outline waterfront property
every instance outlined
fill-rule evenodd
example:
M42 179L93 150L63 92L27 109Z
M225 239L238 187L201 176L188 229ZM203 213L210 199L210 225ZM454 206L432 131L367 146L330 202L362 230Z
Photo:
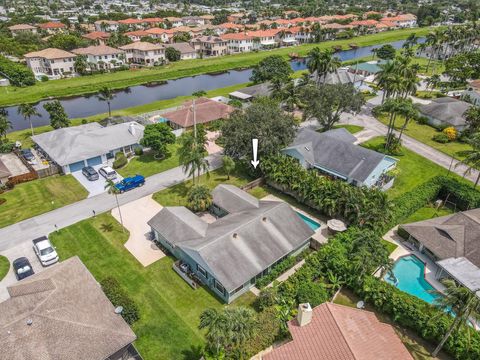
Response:
M147 66L152 66L161 64L165 59L165 47L162 45L139 41L124 46L118 47L122 50L126 52L126 59L129 63Z
M259 200L235 186L222 184L213 189L213 202L209 216L200 217L184 207L165 207L148 222L156 239L181 262L180 267L187 273L192 274L200 281L205 284L224 301L229 303L252 287L258 278L268 273L271 268L287 256L296 255L309 246L310 239L314 232L295 212L288 204L283 202Z
M272 91L270 90L271 84L270 82L262 83L250 86L244 88L230 93L229 96L232 98L238 99L244 101L249 101L254 99L254 98L266 96L270 96Z
M72 50L72 53L85 56L88 64L88 67L92 70L105 70L115 68L124 65L125 59L125 52L121 50L105 45L98 45L96 46L91 46L84 48L80 48Z
M76 55L67 51L53 48L48 48L42 50L28 53L24 55L28 66L37 78L44 76L54 79L66 76L70 76L74 74L74 64Z
M333 72L329 72L317 78L317 74L316 70L312 75L312 78L320 84L333 84L331 85L340 84L352 84L356 88L360 88L363 84L365 79L363 76L349 71L348 68L340 68Z
M194 59L198 56L194 48L188 43L184 42L179 42L181 43L174 43L166 45L166 48L171 47L180 52L180 59L183 60Z
M127 155L133 153L135 148L143 137L144 126L134 122L130 122L104 127L97 123L91 123L73 127L59 129L33 136L32 137L33 142L55 163L62 168L63 173L67 174L72 172L79 171L85 166L94 166L106 163L109 159L113 159L117 152L122 151Z
M397 160L389 156L362 147L354 144L357 139L344 128L338 128L323 133L319 133L309 129L302 129L297 133L296 137L291 145L282 150L284 154L298 159L302 166L308 169L315 169L330 176L341 179L356 186L360 186L375 187L383 189L387 189L393 185L393 178L387 173L396 166Z
M441 128L451 126L460 131L464 131L467 125L464 115L466 111L470 108L471 104L463 101L448 97L441 97L443 98L434 99L431 103L422 105L419 108L421 113L428 118L428 123L433 126Z

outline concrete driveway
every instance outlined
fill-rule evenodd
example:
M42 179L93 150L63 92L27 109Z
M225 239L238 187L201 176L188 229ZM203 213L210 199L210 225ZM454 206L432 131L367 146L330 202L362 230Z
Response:
M106 180L103 176L99 175L99 179L94 181L90 181L83 175L81 169L80 171L76 171L71 174L79 181L79 182L89 193L88 197L92 197L106 192L105 188ZM102 164L94 166L92 167L97 171L106 164ZM117 179L113 181L115 182L121 181L124 178L117 173Z
M120 211L122 216L124 227L129 230L130 236L124 247L145 267L160 259L165 255L155 244L150 238L150 228L147 223L150 219L162 209L162 206L152 199L150 195L120 206ZM120 223L120 214L116 206L111 213Z

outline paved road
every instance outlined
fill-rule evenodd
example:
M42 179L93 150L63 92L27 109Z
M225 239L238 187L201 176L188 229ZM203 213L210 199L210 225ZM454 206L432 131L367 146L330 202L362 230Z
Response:
M116 206L115 197L109 193L104 193L29 219L20 222L0 229L0 252L26 241L30 241L35 238L55 231L55 224L60 229L71 225L85 219L92 217L92 209L98 214L109 211ZM147 178L144 186L117 196L121 205L141 198L186 180L186 176L183 172L181 166L152 176ZM221 154L215 154L207 157L211 170L221 167Z

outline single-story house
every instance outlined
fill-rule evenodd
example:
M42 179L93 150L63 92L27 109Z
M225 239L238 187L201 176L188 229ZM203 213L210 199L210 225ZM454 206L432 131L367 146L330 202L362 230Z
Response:
M235 186L221 184L213 190L213 204L210 211L216 220L209 223L184 207L165 207L148 222L156 239L178 259L188 266L189 272L194 274L225 302L229 303L252 287L257 279L268 273L273 266L286 257L297 254L309 246L310 239L314 232L287 203L276 201L265 201L259 200Z
M8 178L12 175L10 171L4 163L0 160L0 184L5 184L8 180Z
M375 61L370 61L356 64L349 67L349 71L353 73L359 74L365 77L371 76L372 75L376 75L379 71L380 73L381 69L380 65L387 63L387 61L385 60L373 60Z
M136 336L102 291L99 284L78 257L73 257L29 277L14 285L7 288L10 298L0 304L0 343L2 358L12 360L74 359L79 360L119 360L129 357L132 342L136 340Z
M419 111L428 118L428 122L431 126L438 127L446 127L450 126L455 127L458 131L462 131L468 126L464 117L465 113L472 105L464 101L463 101L448 97L437 98L433 100L428 104L419 105Z
M226 119L235 109L234 107L211 99L203 97L195 100L195 118L196 124L205 124L215 120ZM173 129L190 128L194 126L194 104L191 100L185 102L179 109L162 114L163 121L168 123Z
M269 351L260 358L264 360L303 360L336 359L349 360L366 359L414 360L400 339L391 325L379 321L376 315L372 312L332 303L324 303L312 309L310 305L307 303L299 305L297 317L286 324L293 339Z
M354 144L357 139L344 128L336 129L321 133L305 128L298 131L296 137L291 145L282 150L282 153L298 159L303 167L309 169L316 169L325 174L344 180L353 185L358 186L376 187L385 189L392 185L393 180L386 173L396 166L397 160L391 157Z
M266 97L270 96L272 92L270 88L271 84L269 82L265 82L247 87L230 93L229 92L229 97L245 101L253 100L254 98L261 97Z
M327 73L323 75L317 80L317 72L314 72L311 77L320 84L329 84L333 85L340 84L353 84L355 88L359 88L362 86L365 79L363 75L353 73L348 70L348 68L341 68L335 71Z
M97 123L90 123L78 126L58 129L45 133L32 136L32 140L47 154L49 158L62 168L63 173L67 174L72 172L79 171L85 166L91 166L100 165L110 159L113 159L117 152L122 151L127 155L133 152L143 137L144 126L132 121L132 122L118 124L104 127Z

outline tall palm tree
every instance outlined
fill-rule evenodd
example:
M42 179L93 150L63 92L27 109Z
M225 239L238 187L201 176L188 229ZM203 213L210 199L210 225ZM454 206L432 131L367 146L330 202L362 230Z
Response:
M109 88L105 86L101 88L96 96L98 100L102 101L107 102L108 108L109 117L111 117L111 102L116 96L114 92Z
M478 318L480 314L480 298L474 293L465 287L458 285L453 279L446 279L441 282L446 288L444 292L436 299L435 305L445 311L452 311L456 314L454 320L440 342L432 353L432 357L436 357L452 333L458 330L462 324L468 324L469 318L474 317Z
M441 78L439 74L434 74L431 76L426 80L427 88L431 88L430 89L429 93L431 94L433 90L439 86L441 82Z
M316 73L317 84L323 76L325 82L325 75L329 73L334 72L341 66L341 62L334 54L332 50L327 49L322 52L319 47L315 47L309 52L307 60L307 68L311 74Z
M181 135L179 139L180 146L177 151L180 164L182 164L184 172L189 176L192 176L193 183L195 183L195 179L197 175L197 183L199 182L199 178L202 172L206 172L208 176L209 165L208 160L205 158L206 152L205 148L206 138L203 131L198 131L196 136L191 132L187 132Z
M0 136L4 136L5 140L6 139L7 131L12 128L12 124L8 119L6 115L2 114L0 114Z
M28 103L24 103L18 106L18 114L22 115L26 121L28 120L30 124L32 136L34 135L33 122L32 124L31 117L36 116L41 117L41 114L39 113L34 105Z
M458 166L461 163L467 166L465 173L466 176L471 173L473 169L480 169L480 131L470 136L472 137L466 141L472 146L472 150L466 150L458 152L458 155L465 158L458 163L454 166ZM480 178L480 170L474 184L474 189L478 185Z
M120 192L113 181L109 179L106 180L105 188L108 192L110 194L114 195L115 197L116 202L118 211L119 212L120 220L122 227L122 232L125 232L121 210L118 199L118 195Z

